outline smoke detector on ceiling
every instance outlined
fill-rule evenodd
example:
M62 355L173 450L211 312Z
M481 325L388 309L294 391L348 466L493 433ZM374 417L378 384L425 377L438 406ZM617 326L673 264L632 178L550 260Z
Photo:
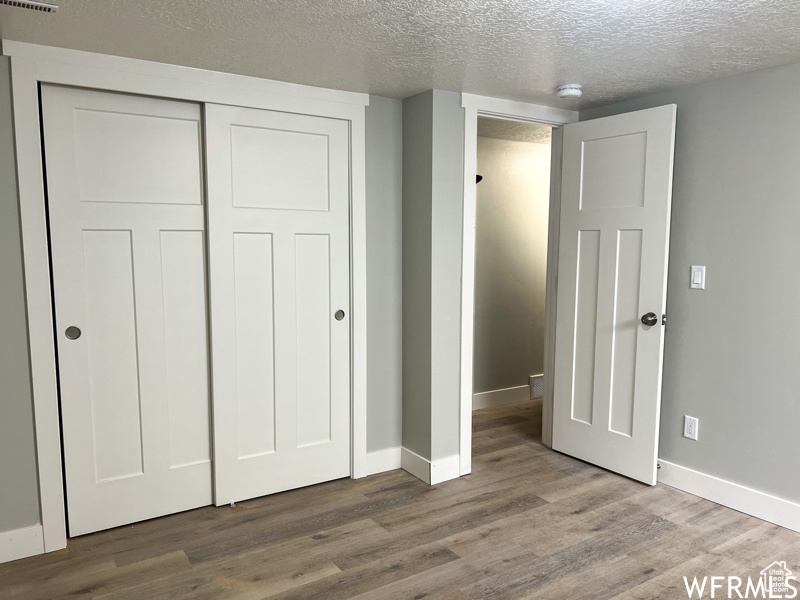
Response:
M49 13L56 13L58 6L44 2L33 0L0 0L0 5L5 5L13 7L22 8Z
M558 87L556 91L556 97L563 99L576 99L582 96L581 84L566 84Z

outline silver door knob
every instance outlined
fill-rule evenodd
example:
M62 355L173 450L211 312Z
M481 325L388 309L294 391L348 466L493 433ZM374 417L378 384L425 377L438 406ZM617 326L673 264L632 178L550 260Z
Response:
M82 331L77 327L73 326L69 326L65 331L65 336L70 340L77 340L82 335Z
M336 320L339 321L343 320L345 316L345 312L341 309L336 311L335 315L334 315Z
M641 321L643 325L649 326L653 326L658 323L658 319L655 313L649 312L641 317Z

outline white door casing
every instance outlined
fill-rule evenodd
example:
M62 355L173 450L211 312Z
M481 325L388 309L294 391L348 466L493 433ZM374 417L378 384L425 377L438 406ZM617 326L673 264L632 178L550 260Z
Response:
M206 318L204 206L201 111L198 104L43 85L42 102L48 192L69 527L73 536L212 503L210 416ZM78 339L68 339L64 332L73 325L83 332Z
M547 334L545 338L545 396L543 402L543 420L550 416L552 403L552 367L554 360L555 299L557 264L557 243L558 235L557 220L560 198L561 152L561 125L578 122L578 112L569 110L469 94L462 94L462 106L464 110L464 183L463 187L462 262L460 362L460 399L459 453L460 475L471 473L473 392L475 237L476 199L477 121L479 115L513 121L532 123L554 127L552 144L550 210L548 234L546 324ZM543 421L543 443L551 447L550 425Z
M564 126L561 201L552 448L651 485L655 484L659 426L665 307L676 106L670 105ZM652 327L642 323L642 315L653 312L657 321Z
M206 108L207 163L209 194L210 303L212 331L215 492L217 505L348 476L351 468L350 403L349 131L348 121L271 111L209 104ZM343 320L333 318L338 309L344 311Z

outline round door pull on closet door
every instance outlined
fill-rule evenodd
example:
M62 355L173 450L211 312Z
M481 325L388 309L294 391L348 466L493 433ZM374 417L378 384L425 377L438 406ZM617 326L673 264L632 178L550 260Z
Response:
M335 315L334 315L336 320L339 321L343 320L345 316L345 312L341 309L336 311Z
M81 337L82 331L78 327L74 326L69 326L65 331L65 336L70 340L76 340Z
M654 326L658 323L658 319L655 313L649 312L642 316L641 319L642 324L649 326Z

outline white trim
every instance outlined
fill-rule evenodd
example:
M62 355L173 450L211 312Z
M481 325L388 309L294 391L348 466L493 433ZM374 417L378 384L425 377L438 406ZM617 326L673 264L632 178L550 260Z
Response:
M800 532L800 504L784 499L735 483L660 459L659 458L658 482L684 491L783 527Z
M547 447L552 448L554 386L557 301L558 254L560 231L560 221L563 145L563 128L553 128L551 140L551 176L546 280L545 319L545 326L543 378L544 393L542 399L542 442Z
M480 112L482 116L552 125L557 126L578 121L578 112L570 110L491 97L469 94L462 94L462 107Z
M207 103L215 103L307 114L347 120L351 126L351 201L352 349L352 478L364 477L367 473L366 427L366 273L365 108L369 95L351 93L137 60L3 40L2 51L11 57L12 96L21 223L37 455L44 551L49 552L66 547L66 520L63 492L60 436L50 282L50 270L40 137L38 83L49 83Z
M369 452L366 457L367 465L367 475L372 475L402 468L401 459L401 447L395 447Z
M528 385L514 387L488 391L473 394L472 409L477 410L487 408L522 402L530 400L530 386Z
M343 91L194 68L169 64L15 41L3 39L2 44L2 55L28 58L42 64L46 70L70 67L106 71L105 78L107 83L124 86L136 81L136 76L141 75L160 79L162 88L168 86L186 90L201 89L194 86L211 86L223 89L228 88L240 96L247 92L320 100L365 106L369 103L369 94ZM192 98L199 101L216 102L207 98L207 89L203 98ZM179 91L179 98L187 91Z
M432 462L404 447L401 447L401 468L428 484L433 485L457 478L462 474L459 467L459 455L454 455L436 460Z
M459 455L453 455L445 458L433 461L430 466L430 484L433 485L460 477Z
M0 532L0 563L8 562L40 554L44 552L43 532L42 525L36 525L28 527L4 532Z
M23 261L29 344L40 505L45 552L66 548L66 521L63 492L60 425L57 390L50 281L50 264L45 209L42 157L40 139L38 86L35 71L35 61L29 58L11 57L12 98L23 255Z
M31 60L35 65L35 80L39 82L189 101L257 108L351 120L368 105L368 95L344 93L337 91L206 71L177 66L4 40L3 52L13 58Z
M402 446L401 451L401 468L426 483L430 484L430 462L426 459L406 448Z
M473 375L474 371L474 314L476 219L476 195L475 176L477 169L477 108L465 106L464 167L462 239L461 314L460 357L460 400L459 441L460 467L461 476L471 473Z
M462 94L462 106L465 110L464 133L464 166L462 244L461 324L460 349L460 386L459 453L460 475L471 473L474 321L476 190L474 179L477 167L477 121L478 115L502 119L551 125L555 127L578 121L578 112L568 110L470 94ZM555 275L551 273L551 260L557 260L557 247L548 249L548 282L547 296L555 295ZM553 215L559 213L552 208L560 204L560 190L551 185L550 231L553 231ZM561 147L554 142L561 138L554 132L553 152ZM547 335L545 353L554 352L554 344L548 345ZM554 306L545 315L554 321ZM548 389L547 367L545 373L545 397ZM560 172L560 159L557 166Z
M367 297L366 182L366 153L365 108L359 105L356 118L351 119L351 197L350 220L351 290L351 399L352 405L351 422L352 454L351 475L353 479L367 476Z

